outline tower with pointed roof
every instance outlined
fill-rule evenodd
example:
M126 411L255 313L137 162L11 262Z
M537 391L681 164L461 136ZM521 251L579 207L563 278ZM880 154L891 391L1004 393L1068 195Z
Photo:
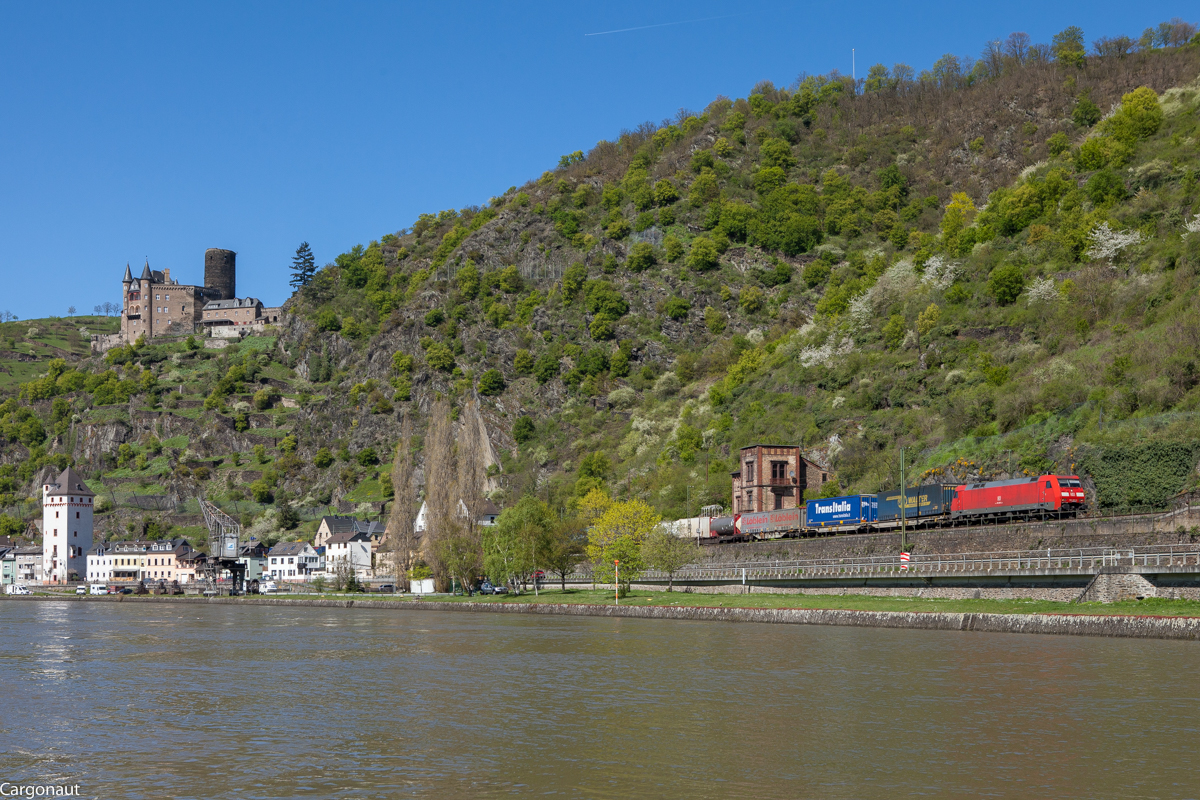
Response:
M83 580L86 576L86 555L93 545L93 510L95 494L71 467L67 467L55 480L43 485L43 583L59 584L74 580Z

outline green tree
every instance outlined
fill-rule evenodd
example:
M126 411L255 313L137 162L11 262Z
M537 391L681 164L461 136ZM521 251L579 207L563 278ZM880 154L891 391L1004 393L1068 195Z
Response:
M552 527L552 519L545 503L532 496L524 496L514 505L502 511L495 524L481 529L485 572L495 582L503 584L514 584L525 579L536 567L535 558L539 549L539 543Z
M455 363L455 357L453 351L446 345L439 342L434 342L428 348L425 355L426 361L432 369L447 372L451 371L454 367Z
M777 167L785 170L795 166L797 161L788 142L782 139L769 139L762 144L760 151L761 160L764 167Z
M334 459L328 447L321 447L316 453L313 458L314 465L320 469L324 469L330 466Z
M519 375L529 374L533 371L535 364L535 360L529 350L523 349L518 349L514 355L513 366L515 372Z
M506 387L506 383L502 374L499 370L493 369L489 369L482 374L479 380L478 386L478 390L481 395L488 396L496 396L502 394Z
M938 324L941 315L940 308L935 304L931 303L927 308L918 315L916 326L918 353L921 354L922 344L922 338L929 336Z
M1072 121L1078 126L1082 128L1086 128L1094 126L1103 116L1101 109L1086 95L1081 95L1078 100L1075 107L1072 112ZM1065 141L1065 134L1063 138Z
M681 320L686 319L691 307L690 303L686 299L678 297L672 297L666 301L664 308L665 314L670 318L674 320Z
M715 245L711 239L704 237L697 237L693 242L692 247L687 259L687 266L693 270L701 272L715 268L719 263L719 254Z
M586 530L582 520L576 517L567 517L551 523L539 541L535 558L536 566L541 567L559 576L562 592L566 591L565 579L584 558L587 538Z
M674 203L679 200L680 196L679 191L671 180L667 179L659 180L654 186L653 193L654 204L657 206L667 206Z
M1058 62L1073 66L1082 67L1085 60L1084 34L1082 29L1077 26L1071 26L1056 34L1053 38L1051 48Z
M988 280L988 290L1000 305L1010 305L1017 299L1024 287L1024 272L1020 266L1010 264L997 267L991 271Z
M316 321L317 327L319 331L328 332L333 332L340 331L342 327L341 321L336 313L331 309L326 309L318 314Z
M704 316L705 324L711 334L718 335L724 332L727 322L726 314L710 306L706 306L704 310Z
M587 556L594 566L594 574L599 582L613 581L614 575L614 560L620 560L620 581L625 592L644 568L642 546L661 521L660 515L644 501L637 499L621 502L614 502L603 496L607 502L588 533Z
M668 592L673 591L673 577L680 569L700 559L700 549L693 539L676 536L660 524L646 538L642 546L642 559L647 567L668 573Z
M587 281L588 273L587 267L581 262L577 261L572 263L563 273L562 284L563 300L565 304L571 303L579 294Z
M360 451L356 456L356 460L361 466L368 467L377 465L381 462L374 447L367 447Z
M468 299L474 299L478 294L481 284L481 278L478 269L472 260L468 260L458 271L455 277L455 281L461 293Z
M657 257L653 245L648 242L638 242L633 245L628 256L627 263L629 269L635 272L640 272L653 266L657 262Z
M663 244L666 260L670 263L676 263L684 253L684 246L680 240L673 235L669 235L664 238Z
M1069 150L1070 145L1069 140L1065 133L1060 131L1050 136L1047 142L1047 144L1050 155L1055 157Z
M297 248L292 263L292 278L290 284L294 289L298 290L310 284L316 271L315 260L310 248L309 244L306 240Z
M560 369L560 360L551 353L547 351L537 358L534 368L534 374L540 384L544 384L558 376Z
M514 439L518 444L522 444L527 441L533 438L535 434L535 425L531 417L526 415L518 418L514 424L512 434Z
M739 305L744 313L749 314L754 314L758 312L763 308L764 302L764 294L761 289L755 286L748 286L742 290L739 299Z
M904 340L907 328L907 324L905 318L899 314L892 314L883 327L882 332L885 345L889 350L895 350L900 347Z

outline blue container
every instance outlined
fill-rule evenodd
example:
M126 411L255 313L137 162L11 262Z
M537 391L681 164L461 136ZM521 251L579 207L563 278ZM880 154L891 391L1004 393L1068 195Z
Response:
M876 495L864 494L825 499L809 500L806 507L807 517L807 527L811 529L849 527L861 527L875 522L878 514L878 501Z

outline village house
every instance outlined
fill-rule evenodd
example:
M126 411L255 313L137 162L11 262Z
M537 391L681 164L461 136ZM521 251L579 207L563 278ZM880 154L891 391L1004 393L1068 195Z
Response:
M320 570L322 558L315 548L305 542L279 542L268 552L268 575L272 580L297 581L306 581L311 574Z
M357 580L369 580L372 575L372 552L370 535L364 532L348 531L334 534L325 543L325 571L331 574L337 574L338 570L344 566L349 566Z
M320 522L313 543L314 547L319 548L325 546L330 538L335 534L350 532L367 534L372 542L381 541L384 531L384 525L377 521L366 521L347 516L323 516Z

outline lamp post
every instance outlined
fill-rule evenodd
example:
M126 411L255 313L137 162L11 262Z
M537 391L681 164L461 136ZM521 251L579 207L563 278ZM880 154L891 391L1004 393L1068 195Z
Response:
M614 586L614 595L615 605L619 605L619 560L614 560L615 579Z

